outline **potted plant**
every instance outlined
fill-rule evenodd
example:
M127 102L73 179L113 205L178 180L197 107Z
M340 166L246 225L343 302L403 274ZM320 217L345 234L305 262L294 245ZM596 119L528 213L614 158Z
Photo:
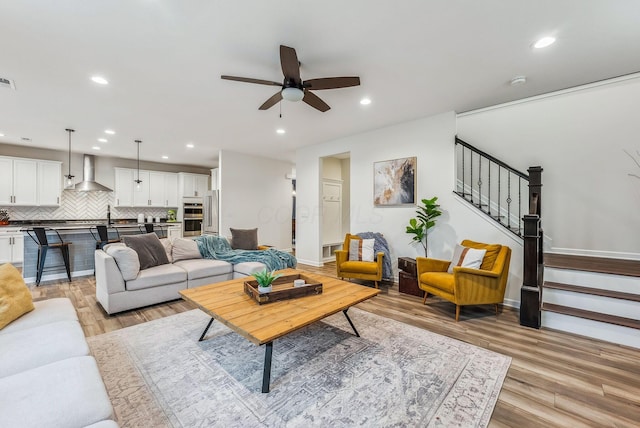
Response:
M8 225L9 223L9 217L8 210L5 208L0 208L0 225Z
M412 218L409 220L409 224L406 228L406 233L414 235L412 239L413 241L418 242L423 246L426 258L428 256L427 253L428 244L427 239L428 230L435 225L435 219L443 213L439 209L440 205L436 203L438 197L434 197L430 199L421 199L422 206L418 206L418 209L416 210L417 218Z
M258 291L261 293L267 293L272 291L272 284L275 280L281 276L281 274L275 274L275 269L270 272L265 268L262 272L255 273L253 275L256 280L258 284Z

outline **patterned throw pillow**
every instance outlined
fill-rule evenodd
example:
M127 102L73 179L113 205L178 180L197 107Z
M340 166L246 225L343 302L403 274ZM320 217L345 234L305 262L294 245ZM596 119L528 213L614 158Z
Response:
M351 239L349 243L349 261L363 261L374 262L374 249L375 239Z
M475 249L462 246L457 243L453 256L452 261L449 266L448 271L449 273L453 273L453 268L458 266L461 267L466 267L476 269L480 268L487 249Z

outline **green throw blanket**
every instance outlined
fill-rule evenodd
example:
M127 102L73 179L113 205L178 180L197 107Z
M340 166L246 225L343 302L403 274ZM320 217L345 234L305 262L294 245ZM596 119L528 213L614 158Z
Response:
M233 250L225 237L214 235L203 235L195 238L200 252L203 258L220 260L235 264L246 262L260 262L266 265L268 270L276 270L296 267L297 261L295 257L285 252L270 248L266 250Z

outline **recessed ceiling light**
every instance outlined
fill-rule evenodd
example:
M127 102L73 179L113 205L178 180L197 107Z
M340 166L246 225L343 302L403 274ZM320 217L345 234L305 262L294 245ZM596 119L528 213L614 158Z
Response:
M107 143L108 141L108 140L104 138L100 138L96 141L98 141L102 143Z
M102 149L98 146L93 146L92 149L95 150L100 150Z
M106 134L113 135L115 134L115 131L111 130L112 129L108 129L104 131Z
M164 156L163 154L162 159L169 159L169 157L165 155Z
M6 134L0 133L0 137L4 137L5 135Z
M194 144L193 143L189 143L185 145L187 146L185 147L190 148L194 148Z
M367 105L371 104L371 99L367 98L364 98L360 100L360 104L363 105Z
M98 76L92 76L91 79L94 82L102 85L106 85L109 83L104 77Z
M276 132L279 134L284 134L286 133L285 129L279 128L281 129L277 129Z
M520 85L526 83L526 76L515 76L510 82L511 85L514 86Z
M553 37L547 36L549 37L544 37L538 40L533 46L534 48L538 49L547 47L554 43L557 40Z

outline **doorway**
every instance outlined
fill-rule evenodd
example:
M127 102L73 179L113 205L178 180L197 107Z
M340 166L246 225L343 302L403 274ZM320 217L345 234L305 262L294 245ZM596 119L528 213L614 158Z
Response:
M350 153L346 152L321 158L321 200L322 216L321 223L322 261L330 261L335 259L335 251L342 248L345 234L349 232L350 224Z

